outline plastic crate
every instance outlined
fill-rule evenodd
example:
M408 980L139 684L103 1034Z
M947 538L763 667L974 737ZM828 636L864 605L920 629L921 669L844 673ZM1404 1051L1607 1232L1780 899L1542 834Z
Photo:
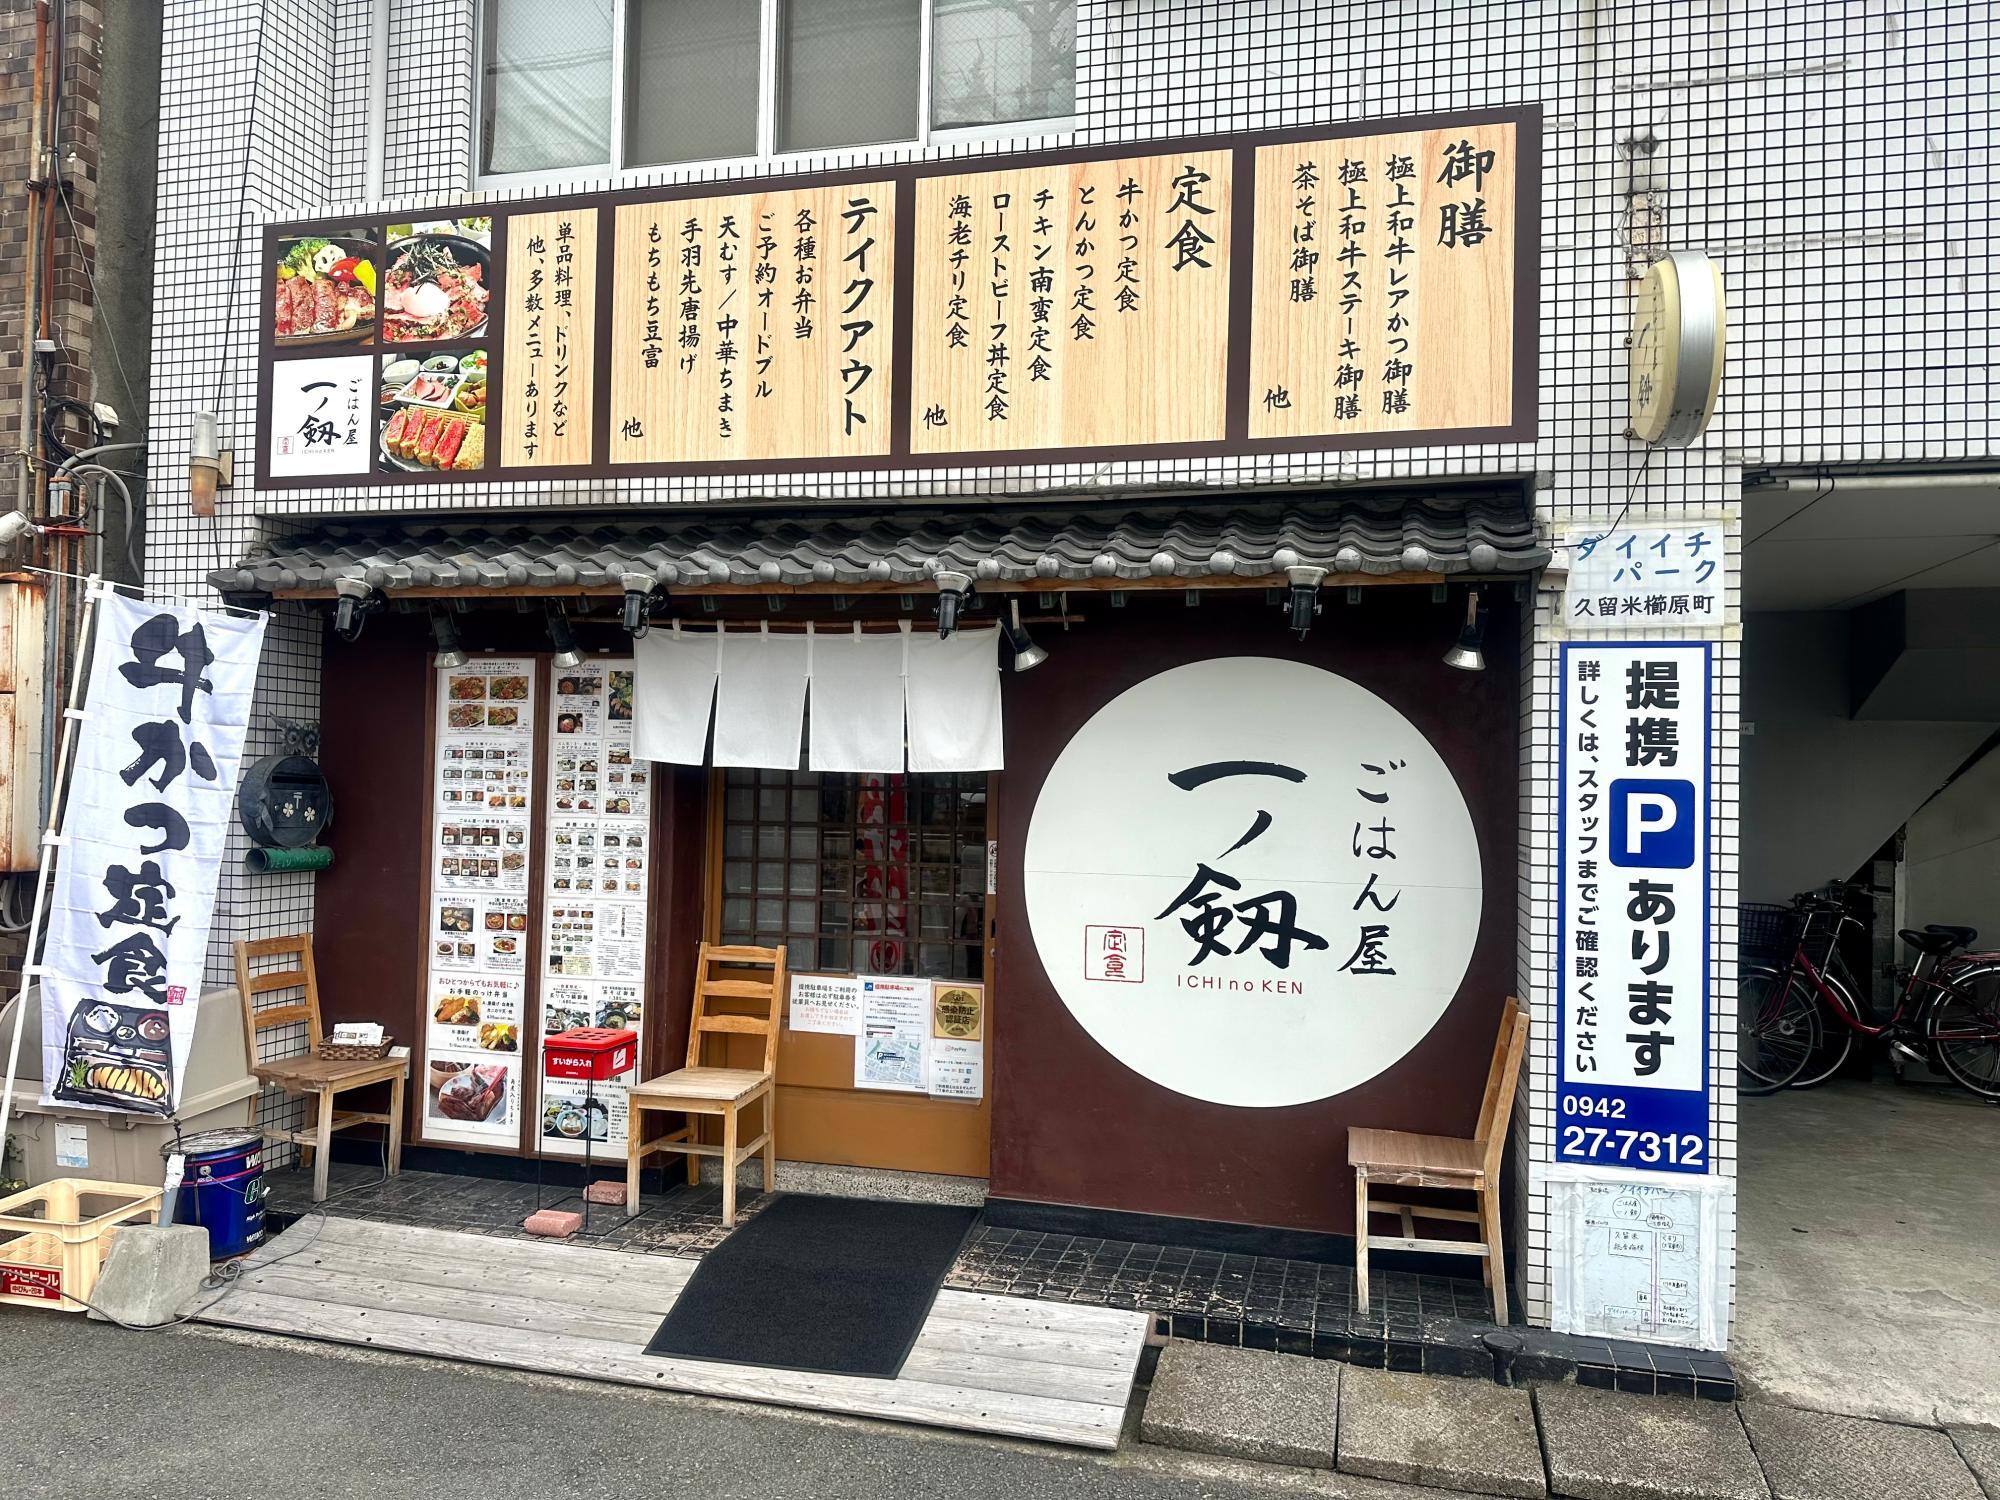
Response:
M158 1222L163 1190L156 1187L61 1177L0 1199L0 1306L15 1304L67 1311L84 1311L103 1264L120 1226L133 1221ZM111 1200L111 1206L88 1216L83 1211L86 1200Z
M1800 913L1790 905L1767 903L1742 903L1739 907L1738 945L1740 957L1744 959L1782 960L1790 956L1798 938Z

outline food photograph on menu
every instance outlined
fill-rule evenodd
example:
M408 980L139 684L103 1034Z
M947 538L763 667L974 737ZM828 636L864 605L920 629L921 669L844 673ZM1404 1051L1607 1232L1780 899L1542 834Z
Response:
M372 343L378 326L376 248L373 231L357 227L323 235L280 238L276 246L276 261L271 270L272 325L274 345L280 350Z
M409 474L475 471L486 466L487 354L483 348L457 353L443 353L421 358L414 355L386 355L382 358L376 466L383 472Z
M487 327L490 286L492 222L489 216L390 226L383 284L383 338L389 343L440 342L481 336Z

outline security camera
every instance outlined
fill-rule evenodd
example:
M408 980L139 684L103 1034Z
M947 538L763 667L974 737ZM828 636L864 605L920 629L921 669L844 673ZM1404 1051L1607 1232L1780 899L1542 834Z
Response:
M366 616L382 605L382 597L360 580L342 578L335 581L337 599L334 623L335 632L341 639L351 642L359 640L364 628Z
M12 547L40 530L25 512L13 511L0 516L0 547Z

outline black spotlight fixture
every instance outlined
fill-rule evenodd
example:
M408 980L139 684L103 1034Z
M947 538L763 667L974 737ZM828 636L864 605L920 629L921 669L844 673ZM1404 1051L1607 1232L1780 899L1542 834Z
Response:
M335 633L343 640L353 642L360 638L368 615L383 607L385 601L381 594L360 579L340 578L334 581L337 599L334 622Z
M940 638L949 637L957 627L960 615L973 585L972 577L962 572L943 569L935 574L935 581L939 591L937 631Z
M644 637L650 629L649 617L655 594L655 582L650 574L628 573L620 576L623 595L621 622L624 630L635 639Z
M1287 604L1289 626L1301 641L1305 639L1313 621L1320 609L1319 594L1320 587L1327 574L1327 568L1311 566L1291 566L1285 570L1290 586Z
M449 606L435 607L431 610L431 625L436 649L435 662L439 668L454 669L465 666L469 660L468 654L462 647L456 623Z
M1446 665L1461 670L1477 672L1486 669L1481 648L1487 621L1487 612L1479 589L1473 588L1467 590L1467 604L1465 618L1454 644L1444 655L1443 660Z
M1013 654L1013 670L1018 673L1030 670L1047 660L1048 652L1034 642L1021 620L1019 601L1017 597L1010 601L1009 615L1002 623L1002 630Z
M547 611L547 625L551 641L556 651L551 662L558 670L569 670L581 665L586 661L585 653L578 648L566 614L560 605L551 605Z

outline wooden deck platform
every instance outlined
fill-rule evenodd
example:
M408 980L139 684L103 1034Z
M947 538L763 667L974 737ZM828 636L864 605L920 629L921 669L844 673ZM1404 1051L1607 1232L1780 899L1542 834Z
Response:
M198 1315L210 1323L559 1375L1104 1449L1115 1449L1149 1321L1144 1313L942 1289L899 1377L886 1380L648 1356L643 1348L699 1263L685 1259L326 1217L303 1221L248 1257L240 1279Z

